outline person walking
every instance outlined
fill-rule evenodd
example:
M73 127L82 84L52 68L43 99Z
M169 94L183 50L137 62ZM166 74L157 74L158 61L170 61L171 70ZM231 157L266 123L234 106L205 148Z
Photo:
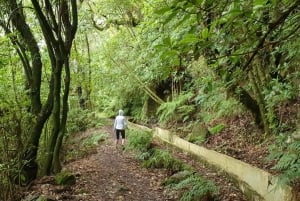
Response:
M120 109L118 114L115 119L113 129L115 133L115 142L116 148L119 142L120 137L121 135L121 144L123 148L125 141L125 130L127 127L127 122L125 117L124 114L123 110Z

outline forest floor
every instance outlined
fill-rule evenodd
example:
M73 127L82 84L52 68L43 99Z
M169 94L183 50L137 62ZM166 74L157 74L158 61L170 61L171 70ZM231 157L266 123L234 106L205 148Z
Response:
M275 145L277 135L272 135L266 136L263 132L263 128L258 128L250 114L245 114L217 120L215 122L211 122L212 126L220 124L224 124L226 128L216 135L211 135L203 145L208 148L227 155L252 165L273 174L279 174L272 168L277 162L265 160L270 153L270 147ZM297 120L299 119L298 112L300 108L300 94L295 100L281 105L277 106L275 110L277 118L280 123L280 133L291 133L297 126Z
M36 198L42 195L57 201L61 200L68 201L172 201L179 200L178 194L171 192L161 184L170 176L169 172L163 169L147 169L141 166L140 162L136 159L133 153L125 149L116 148L113 141L113 134L111 130L111 124L97 129L93 129L72 135L72 142L65 149L65 155L71 155L71 159L65 158L64 169L73 173L76 178L76 183L71 186L61 186L55 185L54 177L43 177L33 182L26 192L26 201L36 200L31 198ZM249 115L241 115L235 117L220 119L207 126L212 127L219 124L226 125L224 129L216 135L212 135L201 145L218 152L223 153L267 171L276 174L271 168L275 164L272 162L266 162L265 158L269 153L268 147L274 143L275 138L271 136L262 136L262 130L257 128L253 123ZM247 201L245 197L235 184L219 172L210 169L193 157L174 148L155 142L158 148L163 149L167 149L176 158L193 167L198 174L214 182L219 187L218 201ZM282 124L289 128L295 127L297 111L300 106L300 96L296 101L278 108L278 115ZM92 137L95 132L98 133L107 133L108 137L88 151L78 154L85 139ZM75 152L75 157L71 154Z
M271 169L274 165L274 161L267 161L266 159L269 154L269 149L271 144L273 144L275 140L275 136L265 136L262 134L262 130L257 128L251 121L251 117L246 115L238 116L221 121L222 124L226 124L224 130L216 135L211 135L203 145L204 146L209 149L212 149L218 152L225 154L234 158L250 164L254 166L269 172L276 173ZM215 122L216 126L219 122Z
M54 200L75 201L172 201L179 200L175 193L168 191L162 184L169 175L167 171L163 169L149 169L143 168L139 162L131 152L120 148L116 148L113 141L113 135L111 131L111 126L106 126L96 130L89 130L85 132L77 134L76 138L83 139L90 136L94 133L104 132L109 133L109 137L105 140L100 142L94 149L83 156L72 160L65 164L64 169L73 173L76 177L76 184L69 186L61 186L55 185L54 177L45 177L37 180L31 185L26 194L27 200L40 196L45 196ZM173 156L192 166L199 174L208 179L213 181L219 188L219 192L218 201L245 201L247 200L239 189L235 185L232 181L215 171L208 168L193 157L175 149L171 149ZM77 145L72 145L65 152L73 152ZM170 151L170 148L159 145L160 149L164 147Z

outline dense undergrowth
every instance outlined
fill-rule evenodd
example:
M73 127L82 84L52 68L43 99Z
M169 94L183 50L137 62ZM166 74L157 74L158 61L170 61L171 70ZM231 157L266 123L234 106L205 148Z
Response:
M66 153L63 158L64 158L65 163L81 158L95 152L99 142L104 141L109 137L109 133L105 132L98 132L97 129L111 123L108 119L104 118L100 118L94 113L91 114L87 113L83 113L79 118L77 112L75 116L71 116L70 124L72 129L68 133L65 139L64 148L63 152ZM87 129L92 129L88 134L84 135ZM72 137L79 133L83 133L77 137Z
M162 184L168 191L169 194L177 194L178 198L182 201L188 201L199 200L204 201L213 200L217 200L218 192L218 188L213 182L206 179L202 177L194 171L191 167L176 159L172 155L169 151L160 149L153 144L152 134L144 131L130 130L128 133L128 143L126 148L135 152L136 156L141 162L144 167L149 168L162 168L168 170L170 177L165 180Z
M287 139L283 136L279 136L276 143L270 147L270 154L267 158L267 160L273 160L277 161L276 165L272 168L274 170L281 174L279 174L279 178L280 184L286 184L291 185L295 187L295 189L300 187L300 141L295 141L287 144L286 141Z

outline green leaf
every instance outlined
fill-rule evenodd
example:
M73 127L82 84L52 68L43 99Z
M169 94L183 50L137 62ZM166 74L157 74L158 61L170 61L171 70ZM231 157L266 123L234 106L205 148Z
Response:
M259 6L266 5L266 4L268 0L254 0L253 3L254 6Z
M209 35L209 31L208 28L205 27L202 31L201 33L202 35L202 37L205 41L207 39Z
M170 11L170 8L166 7L159 9L154 11L154 14L161 15L165 14L166 12Z
M172 58L177 58L178 54L179 55L178 51L174 50L166 50L168 51L164 51L161 55L162 60L163 59Z
M168 24L176 15L178 13L174 12L170 12L169 16L167 16L167 17L163 22L164 25Z
M210 133L212 134L216 134L221 132L225 127L225 125L223 124L219 124L209 129Z
M193 34L189 34L191 33L187 34L186 34L180 42L181 45L187 45L197 43L199 40L200 39Z
M170 37L167 37L163 39L163 43L168 46L171 47L172 46L172 42Z
M254 0L253 5L254 5L253 8L255 10L257 10L266 6L267 0Z

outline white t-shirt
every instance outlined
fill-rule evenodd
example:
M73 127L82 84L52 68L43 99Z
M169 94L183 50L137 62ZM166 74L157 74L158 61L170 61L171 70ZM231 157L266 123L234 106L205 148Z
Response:
M123 130L127 128L127 125L125 117L123 116L118 115L115 119L114 126L114 128L119 130Z

